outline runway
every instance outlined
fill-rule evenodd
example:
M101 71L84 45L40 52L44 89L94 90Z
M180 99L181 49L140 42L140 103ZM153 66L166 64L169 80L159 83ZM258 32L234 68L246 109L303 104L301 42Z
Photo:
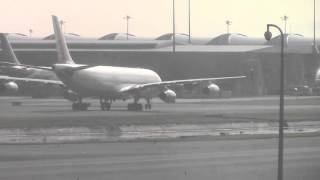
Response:
M197 179L202 180L211 179L264 180L276 179L277 156L277 143L276 139L253 139L247 140L244 139L240 140L220 140L198 141L168 142L139 142L105 143L65 144L33 145L1 145L0 162L0 179L13 180L55 180L59 179L68 180L84 180L88 179L95 180L103 180L107 179L118 180L128 179L133 180L142 180L151 179L156 180L177 179L192 180ZM284 173L285 179L296 180L306 179L311 180L318 180L320 176L320 152L319 137L306 137L302 138L288 138L285 140Z

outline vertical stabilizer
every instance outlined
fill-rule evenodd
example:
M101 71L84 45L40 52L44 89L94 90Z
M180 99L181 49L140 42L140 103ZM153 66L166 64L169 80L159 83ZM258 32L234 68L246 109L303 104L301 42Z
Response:
M52 17L54 32L55 36L57 53L58 57L58 63L65 64L75 64L70 55L66 42L64 35L61 30L59 22L58 17L53 15Z
M7 38L7 34L3 33L0 33L1 48L4 56L3 55L5 61L9 61L18 65L21 64L17 58L12 48L12 47Z

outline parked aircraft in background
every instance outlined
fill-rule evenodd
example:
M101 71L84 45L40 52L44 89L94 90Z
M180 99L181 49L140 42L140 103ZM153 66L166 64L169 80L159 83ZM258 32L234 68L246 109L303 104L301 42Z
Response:
M7 35L3 33L0 33L0 37L2 53L4 57L5 58L1 61L9 62L8 64L2 63L1 68L2 72L9 76L16 77L22 77L38 79L57 80L59 80L57 76L51 71L34 68L30 67L26 67L22 65L16 56L13 50L11 45L6 37Z
M42 69L30 67L21 64L21 63L16 56L11 45L8 40L6 33L0 33L0 37L2 53L4 58L0 64L0 71L6 76L2 76L8 78L7 76L11 77L10 80L1 80L5 82L0 83L0 89L7 92L12 93L17 92L20 86L15 82L20 81L24 78L28 78L27 82L32 82L36 87L34 88L40 88L34 90L32 94L33 97L41 97L41 88L44 89L43 84L41 80L53 80L51 81L46 81L45 85L50 85L59 84L63 90L63 97L74 102L76 94L69 90L65 89L63 82L56 83L59 79L53 71L49 70ZM40 80L31 81L31 79L38 79ZM47 68L49 67L44 67Z

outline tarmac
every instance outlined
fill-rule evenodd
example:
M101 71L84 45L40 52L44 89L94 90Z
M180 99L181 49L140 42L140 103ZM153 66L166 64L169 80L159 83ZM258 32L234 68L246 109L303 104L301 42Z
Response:
M186 100L178 99L176 104L167 104L155 99L153 102L153 109L140 112L127 111L126 106L128 102L117 102L112 105L111 111L101 111L99 107L98 100L90 99L85 101L92 103L88 111L81 111L75 112L71 110L71 103L63 99L35 99L24 97L0 97L0 128L27 128L64 127L98 127L112 125L149 125L174 123L179 124L225 123L228 122L278 122L279 101L277 97L249 98L212 99L208 100L204 99L198 99ZM288 122L293 121L320 121L320 97L311 96L309 97L286 97L285 104L285 118ZM14 103L20 102L21 106L13 106Z
M0 179L9 180L88 180L122 180L126 179L135 180L166 180L177 179L192 180L196 179L201 180L210 180L214 179L223 180L265 180L276 179L277 169L277 139L261 139L257 139L221 140L179 141L169 142L165 141L159 142L148 142L144 141L136 142L90 143L62 144L45 144L5 145L0 145ZM305 179L312 180L318 180L320 176L320 138L318 137L298 137L285 139L284 160L284 179L297 180Z
M141 180L148 179L243 179L247 180L256 179L262 180L276 179L277 165L277 134L278 112L278 97L233 98L227 99L196 99L184 100L178 99L176 104L166 104L154 99L153 109L141 112L130 112L126 110L126 102L116 102L110 111L99 111L98 100L88 99L91 104L89 111L77 112L72 111L70 102L62 99L33 99L25 97L0 97L0 179L12 180L21 179L31 180L71 179L79 180L86 179L137 179ZM305 179L318 180L320 176L320 138L319 134L320 116L320 97L286 97L285 104L285 119L289 125L286 129L284 156L284 179Z
M100 111L98 103L93 99L87 99L92 105L88 111L76 112L71 110L70 103L62 99L35 99L19 97L18 98L2 97L0 104L1 109L0 122L0 143L55 143L95 141L106 142L147 139L169 139L202 136L222 136L231 135L235 136L252 135L276 135L278 130L278 97L248 98L218 99L211 100L205 99L198 99L180 100L175 104L166 104L156 100L153 104L153 109L140 112L126 111L126 102L118 102L113 104L111 111ZM320 133L320 116L319 97L286 97L285 119L288 125L285 131L286 134L306 134L311 133L316 134Z

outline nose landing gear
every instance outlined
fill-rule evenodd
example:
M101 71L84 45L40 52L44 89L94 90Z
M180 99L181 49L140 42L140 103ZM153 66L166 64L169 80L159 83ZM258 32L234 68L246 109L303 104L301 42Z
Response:
M111 99L105 98L100 97L100 106L102 111L109 111L111 107Z
M145 109L147 109L151 110L152 106L150 102L150 98L148 98L146 99L147 103L146 105L145 103Z

